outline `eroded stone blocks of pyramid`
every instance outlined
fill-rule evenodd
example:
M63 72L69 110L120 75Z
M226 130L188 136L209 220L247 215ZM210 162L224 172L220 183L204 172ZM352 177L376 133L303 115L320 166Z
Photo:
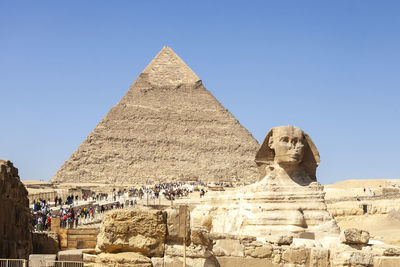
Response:
M124 97L108 113L52 178L52 182L77 182L122 183L170 182L176 180L191 180L216 181L237 179L243 182L252 182L256 180L257 168L253 159L259 145L251 134L239 123L231 113L222 106L204 86L198 76L168 47L164 47L132 85Z

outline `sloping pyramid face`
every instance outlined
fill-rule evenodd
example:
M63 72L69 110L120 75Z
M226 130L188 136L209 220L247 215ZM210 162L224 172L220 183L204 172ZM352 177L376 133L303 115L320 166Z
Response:
M259 146L258 142L253 137L205 88L197 75L168 47L164 47L134 82L125 96L109 112L52 178L52 182L66 182L143 184L147 182L166 182L197 179L210 182L231 180L237 178L244 182L252 182L257 179L258 173L254 158Z

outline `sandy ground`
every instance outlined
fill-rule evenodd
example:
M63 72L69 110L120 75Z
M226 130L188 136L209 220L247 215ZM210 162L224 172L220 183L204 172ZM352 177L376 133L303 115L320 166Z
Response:
M34 180L22 180L22 183L27 186L27 185L38 184L48 185L50 184L49 182Z
M372 195L371 192L377 191L377 189L384 187L388 188L395 187L400 187L400 179L353 179L349 180L346 180L324 186L324 190L326 193L326 199L338 198L342 197L368 196ZM364 188L367 190L364 192ZM370 193L369 188L371 191Z
M372 188L381 186L384 187L389 187L393 185L397 186L400 185L400 179L351 179L349 180L344 180L333 184L325 185L325 187L330 188L339 188L343 189L354 188L359 188L368 187Z
M342 230L349 228L356 228L368 231L372 239L380 240L386 243L396 245L400 245L400 220L393 218L388 215L365 215L363 216L352 216L342 217L336 218L338 224Z

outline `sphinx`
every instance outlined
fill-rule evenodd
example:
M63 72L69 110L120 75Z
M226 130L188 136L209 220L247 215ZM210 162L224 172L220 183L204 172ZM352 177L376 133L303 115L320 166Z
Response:
M256 183L228 191L215 193L211 192L192 212L192 225L197 226L207 226L211 232L218 233L246 235L261 237L267 235L285 233L289 232L296 234L303 232L328 233L338 234L339 229L333 217L327 210L324 198L325 194L323 187L316 179L316 170L320 162L318 150L308 135L298 127L290 126L279 126L271 129L268 133L255 157L255 161L259 169L260 177Z
M299 128L292 126L279 126L271 129L268 133L256 155L255 161L259 168L260 180L266 183L278 183L285 184L296 183L304 186L316 181L316 169L320 162L319 153L310 137Z

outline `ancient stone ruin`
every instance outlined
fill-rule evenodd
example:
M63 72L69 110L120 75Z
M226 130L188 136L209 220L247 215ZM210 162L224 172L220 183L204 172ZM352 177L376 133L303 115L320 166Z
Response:
M229 111L223 107L205 87L199 77L168 47L164 47L139 76L119 103L115 105L52 178L52 182L140 183L149 181L160 182L200 179L204 181L216 181L238 179L244 182L255 182L258 171L253 160L258 144L251 134L241 125Z
M327 210L324 199L324 193L316 178L316 169L319 163L319 154L310 137L299 128L291 126L271 128L255 158L261 175L259 181L251 185L211 194L198 205L194 204L190 207L190 214L181 213L181 208L154 209L150 207L138 209L116 210L106 215L98 236L96 249L83 254L84 263L90 266L150 266L156 267L181 266L185 260L186 266L195 267L271 266L334 267L379 267L400 266L400 247L371 242L368 231L352 228L339 230L336 222ZM182 224L188 227L182 230Z
M325 204L323 187L316 180L315 174L319 161L318 151L308 135L299 128L291 126L275 127L269 132L256 156L256 161L260 171L261 180L251 185L221 194L211 194L203 200L203 205L199 205L192 213L193 225L206 226L213 233L225 233L263 237L273 234L292 232L292 233L311 232L318 234L325 234L330 233L337 234L339 230L334 219L328 212Z
M18 169L14 167L10 161L6 160L0 160L0 242L0 258L23 258L27 259L32 250L31 217L29 207L28 193L18 175Z
M87 250L81 251L85 266L117 266L160 267L183 266L183 260L188 267L236 267L241 266L262 267L266 266L277 267L293 266L300 267L374 267L384 267L399 266L400 260L400 248L394 246L369 244L369 237L368 232L356 229L346 229L339 235L332 236L317 240L310 236L304 235L295 237L289 233L278 235L274 235L265 240L255 236L211 233L204 227L197 227L192 225L189 219L191 215L185 214L182 220L179 209L171 208L160 210L149 208L132 208L125 210L115 210L106 215L98 236L97 248L93 250ZM178 229L182 226L182 221L187 221L187 233L185 240Z

